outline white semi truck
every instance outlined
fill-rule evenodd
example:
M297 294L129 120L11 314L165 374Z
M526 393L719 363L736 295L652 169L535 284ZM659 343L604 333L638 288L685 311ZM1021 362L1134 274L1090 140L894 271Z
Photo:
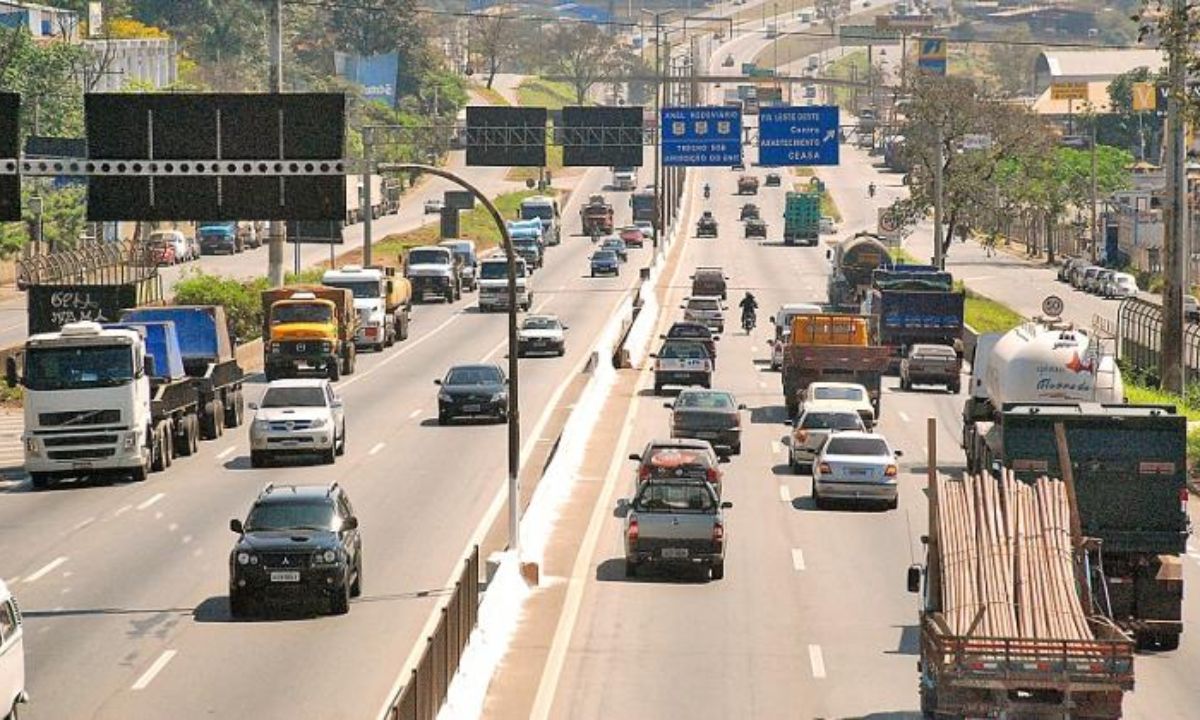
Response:
M369 346L380 351L396 342L407 338L411 314L411 284L406 278L395 278L391 268L346 265L338 269L327 270L322 277L322 285L350 290L354 296L353 305L360 318L354 341L359 348Z

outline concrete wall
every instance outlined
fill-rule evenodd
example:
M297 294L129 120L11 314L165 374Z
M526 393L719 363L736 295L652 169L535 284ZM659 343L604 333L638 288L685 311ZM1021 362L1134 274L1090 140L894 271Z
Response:
M107 64L102 69L103 73L96 81L93 92L109 92L121 90L131 82L146 83L159 90L176 82L178 78L176 41L169 39L97 39L84 41L85 45L95 58L107 58Z

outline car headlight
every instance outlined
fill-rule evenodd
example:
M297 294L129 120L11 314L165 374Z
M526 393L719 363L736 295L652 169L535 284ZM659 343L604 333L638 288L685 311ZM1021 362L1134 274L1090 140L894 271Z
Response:
M238 553L236 557L237 563L244 566L250 564L252 556L247 552L242 551Z
M139 438L141 434L140 431L135 430L131 431L127 431L124 436L123 444L123 448L127 450L136 447Z
M269 429L269 421L262 419L255 419L254 424L254 429L266 431L265 430Z
M310 427L315 429L316 428L320 428L325 426L326 422L326 418L316 418L311 421Z
M282 343L272 342L268 344L269 352L274 353L280 353L282 348Z
M507 394L504 392L500 392L492 395L492 402L507 402Z
M323 352L328 352L332 350L332 344L329 342L323 342L321 347Z
M446 402L448 403L453 401L453 397L448 393L443 391L438 394L438 400L442 402Z
M338 558L337 554L333 549L328 549L321 552L314 553L313 558L313 563L318 565L323 564L333 564Z

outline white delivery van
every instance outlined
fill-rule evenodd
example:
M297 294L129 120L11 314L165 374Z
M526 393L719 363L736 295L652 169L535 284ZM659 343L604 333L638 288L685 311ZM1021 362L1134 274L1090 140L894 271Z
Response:
M0 712L5 713L3 717L16 719L18 705L26 702L22 619L14 598L3 581L0 581Z

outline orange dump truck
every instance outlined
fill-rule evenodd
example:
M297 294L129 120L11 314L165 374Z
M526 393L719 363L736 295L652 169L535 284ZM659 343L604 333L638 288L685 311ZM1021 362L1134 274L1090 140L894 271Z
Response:
M890 347L869 345L869 316L844 314L821 313L800 315L793 319L789 344L785 348L781 367L784 398L789 417L794 417L798 413L799 400L810 383L820 381L850 382L859 383L867 389L877 418L879 411L881 377L890 360Z

